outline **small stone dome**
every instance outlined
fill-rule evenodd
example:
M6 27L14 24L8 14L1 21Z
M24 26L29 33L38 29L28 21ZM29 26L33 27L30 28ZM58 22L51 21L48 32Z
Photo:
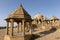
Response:
M52 20L59 19L55 16L53 16L49 19Z

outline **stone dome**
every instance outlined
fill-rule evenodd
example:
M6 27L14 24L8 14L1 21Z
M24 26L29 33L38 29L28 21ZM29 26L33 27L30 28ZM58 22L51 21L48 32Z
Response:
M49 19L51 20L58 19L56 16L53 16Z
M35 19L43 19L43 16L39 13L35 15L34 18Z

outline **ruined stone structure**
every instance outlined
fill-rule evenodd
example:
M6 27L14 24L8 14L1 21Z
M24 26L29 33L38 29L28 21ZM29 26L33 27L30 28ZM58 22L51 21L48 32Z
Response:
M33 19L35 24L38 24L42 22L43 20L43 15L42 15L38 13L38 14L35 15Z
M53 23L59 20L56 16L52 16L50 19L51 22Z
M57 27L58 25L59 23L60 25L59 20L56 16L52 16L50 19L50 24L51 22L52 26L56 27L55 26Z
M33 22L34 26L35 24L37 28L38 27L40 29L48 29L53 27L51 26L59 26L57 25L59 22L58 21L60 20L55 16L53 16L49 19L43 16L39 13L38 14L34 16L32 24ZM57 22L57 23L56 23L56 22Z
M12 12L7 18L5 19L7 24L6 24L6 34L4 38L4 40L29 40L31 38L31 35L32 35L32 27L31 27L32 19L31 19L31 16L28 14L21 4L15 11ZM17 30L16 29L14 30L14 22L16 22L17 23L17 27L16 26ZM10 23L10 27L9 27L9 23ZM28 29L28 31L26 31ZM19 30L19 29L21 29ZM20 26L19 26L20 25ZM15 32L14 32L15 31ZM16 32L17 31L17 32Z
M49 21L48 18L45 17L39 13L38 14L34 16L32 24L33 23L34 24L39 28L40 26L40 29L45 29L45 27ZM43 26L44 26L44 27L43 28Z

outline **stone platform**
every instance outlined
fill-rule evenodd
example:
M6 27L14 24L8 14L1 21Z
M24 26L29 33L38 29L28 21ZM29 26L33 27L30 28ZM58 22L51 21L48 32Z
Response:
M5 35L4 40L30 40L31 36L31 35L19 36L13 36Z

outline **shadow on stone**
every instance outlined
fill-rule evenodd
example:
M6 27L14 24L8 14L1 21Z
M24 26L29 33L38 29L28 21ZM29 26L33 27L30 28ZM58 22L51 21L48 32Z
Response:
M57 29L54 27L53 27L49 30L45 30L47 31L40 32L36 34L32 34L32 36L30 40L34 40L38 38L40 38L47 35L56 31Z
M41 36L32 34L32 36L30 40L35 40L35 39L40 37Z

